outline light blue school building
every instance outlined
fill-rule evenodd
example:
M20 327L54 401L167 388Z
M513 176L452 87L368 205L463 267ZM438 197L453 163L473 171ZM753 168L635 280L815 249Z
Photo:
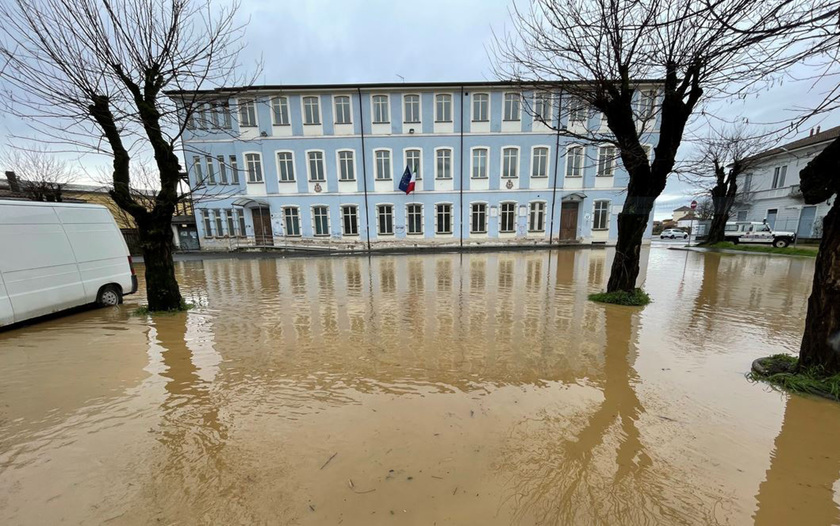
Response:
M182 114L184 155L190 184L194 189L197 226L204 249L230 249L245 246L328 247L361 250L388 247L458 246L567 243L610 244L617 238L616 218L622 207L628 178L612 144L575 140L570 134L606 137L610 133L601 115L563 93L562 85L521 87L502 82L266 86L168 94L177 101L183 97L203 101L191 115ZM637 91L637 108L652 108L657 93L654 85ZM415 192L407 195L398 188L407 168L416 174ZM646 145L655 142L658 125L652 113L641 138Z

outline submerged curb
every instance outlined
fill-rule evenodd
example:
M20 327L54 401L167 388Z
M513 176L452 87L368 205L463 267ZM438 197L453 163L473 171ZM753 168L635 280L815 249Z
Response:
M772 257L784 257L803 258L814 259L815 256L791 254L783 254L768 252L757 252L737 250L699 247L668 247L669 250L694 252L703 253L721 253L739 255L774 256Z

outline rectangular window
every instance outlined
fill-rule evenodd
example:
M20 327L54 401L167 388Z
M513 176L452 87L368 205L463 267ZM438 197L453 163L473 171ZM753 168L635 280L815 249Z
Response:
M477 179L483 179L488 177L488 159L489 151L485 148L474 148L472 154L472 178Z
M597 176L602 177L612 177L614 174L614 163L616 156L616 148L611 145L599 147Z
M532 160L532 172L531 176L534 178L542 178L548 176L548 155L549 149L546 147L538 147L533 149Z
M784 187L785 183L786 173L787 169L787 165L784 166L776 167L775 166L772 185L773 189Z
M329 236L329 221L328 208L325 206L315 206L313 209L314 233L315 236Z
M487 205L484 203L473 203L471 206L471 233L487 233Z
M236 235L236 222L234 216L234 209L226 209L225 213L226 215L227 230L228 236L233 237Z
M376 95L372 97L373 105L373 124L384 124L390 122L389 117L388 95Z
M473 113L472 120L476 122L485 122L489 120L488 115L489 95L484 93L473 94Z
M339 177L340 181L355 181L354 164L354 152L349 150L338 152L339 168Z
M529 231L534 232L543 232L545 229L545 202L533 202L530 204L529 223Z
M609 201L596 201L594 205L593 230L607 230L609 226Z
M300 236L300 221L298 208L294 207L287 207L283 209L285 234L287 236Z
M503 159L502 178L514 178L518 177L518 148L503 148Z
M642 147L645 153L647 160L649 164L652 162L653 158L653 150L651 145L649 144L643 144Z
M520 95L517 93L505 93L504 98L504 115L503 119L506 121L520 121Z
M406 160L406 164L415 175L417 180L419 180L422 178L421 167L421 150L412 149L410 150L406 150L405 154Z
M197 185L200 185L206 183L204 176L201 160L199 156L193 156L193 171L195 179Z
M407 207L407 234L423 234L423 225L422 204L409 204Z
M452 204L436 204L436 234L452 234Z
M335 124L351 124L351 105L349 96L338 96L334 98L335 104Z
M507 202L501 204L500 219L500 232L505 233L510 233L515 231L516 219L516 203Z
M220 115L217 109L217 103L210 103L208 111L209 124L211 128L216 129L220 128L220 118L219 120Z
M404 123L420 123L420 99L419 95L404 95Z
M196 116L197 108L185 108L186 116L185 128L188 130L196 130Z
M239 184L239 179L238 164L237 159L235 155L231 155L229 158L229 164L231 171L231 184Z
M378 180L391 180L391 155L389 150L377 150L375 153L376 168L375 173L375 178Z
M378 235L391 235L394 233L393 226L393 205L378 205L377 208L378 230Z
M239 123L240 127L256 127L257 125L255 102L254 100L247 99L239 101Z
M226 100L217 105L217 111L220 117L218 118L221 128L226 129L231 129L232 125L231 120L232 122L229 104Z
M216 157L219 165L219 180L220 184L224 185L228 184L228 168L224 160L224 156L220 155Z
M567 149L566 170L566 177L581 177L583 165L584 149L582 146L575 146Z
M208 184L215 185L217 181L216 180L215 166L214 165L213 158L210 156L206 156L205 160L207 167L207 172Z
M223 210L217 209L214 214L215 218L216 236L221 238L224 234L223 225Z
M284 126L289 125L289 116L288 101L287 97L282 96L272 97L271 103L272 111L273 126Z
M436 151L436 179L452 179L452 149L441 149Z
M569 104L569 122L570 126L579 125L585 125L586 121L586 109L583 101L576 98L571 98Z
M201 211L203 216L204 237L212 237L211 216L210 218L211 210L206 209Z
M353 205L345 205L341 207L342 215L342 219L343 235L348 236L354 236L358 235L358 217L357 206Z
M197 109L197 125L199 129L208 129L209 125L207 112L206 105L202 104L198 104Z
M551 124L551 105L550 101L551 95L548 93L540 92L535 95L534 110L534 117L536 121Z
M246 225L245 215L244 210L235 210L236 216L237 214L239 229L237 234L241 237L245 237L247 232Z
M448 94L439 94L435 96L435 122L452 122L452 97Z
M278 175L280 182L291 182L295 181L293 154L292 152L277 152Z
M309 180L321 182L325 181L324 159L322 151L311 151L307 153L309 173Z
M263 174L261 162L261 154L257 153L246 153L245 155L246 169L249 183L259 183L263 182Z
M303 97L304 111L304 125L320 125L320 117L319 98L316 96Z
M654 108L656 97L656 90L651 89L640 92L638 103L638 117L642 120L646 120L651 117L654 112Z

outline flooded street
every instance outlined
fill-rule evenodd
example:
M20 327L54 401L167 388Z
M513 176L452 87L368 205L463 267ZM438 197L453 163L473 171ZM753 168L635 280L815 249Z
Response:
M821 400L781 394L743 378L753 358L798 350L814 265L812 259L684 252L654 247L648 251L644 285L654 302L642 309L588 303L586 295L606 287L611 249L298 259L215 259L177 263L183 295L199 306L187 313L150 317L130 314L144 299L130 296L121 308L87 311L0 333L0 524L541 524L840 524L840 406Z

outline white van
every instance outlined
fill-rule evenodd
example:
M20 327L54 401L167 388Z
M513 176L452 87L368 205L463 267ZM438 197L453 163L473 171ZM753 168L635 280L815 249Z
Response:
M122 295L137 292L137 280L124 239L109 210L100 205L7 201L0 200L0 327L35 317L86 304L116 305L122 302Z

